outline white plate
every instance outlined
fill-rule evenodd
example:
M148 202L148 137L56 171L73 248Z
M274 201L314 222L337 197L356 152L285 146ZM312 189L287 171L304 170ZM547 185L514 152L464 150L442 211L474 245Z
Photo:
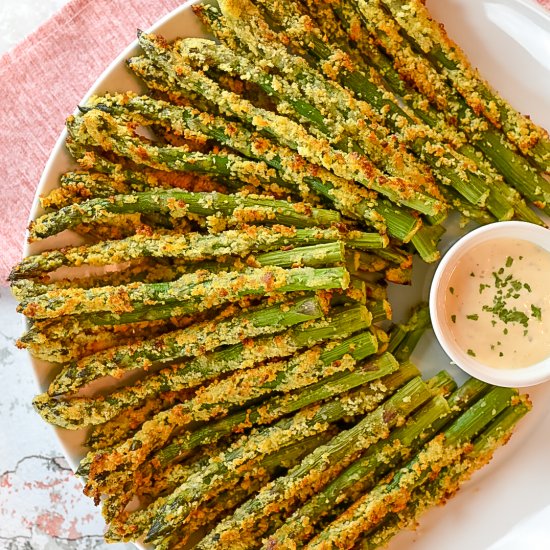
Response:
M550 453L550 383L529 389L535 406L506 448L498 452L493 463L473 478L448 505L424 515L417 533L401 533L390 545L390 550L406 550L414 544L414 550L483 550L502 537L517 522L550 504L550 469L547 464ZM527 1L499 0L432 0L427 3L435 18L445 23L450 35L461 45L482 73L515 107L530 114L537 123L550 128L550 17L542 9ZM140 85L127 71L123 61L138 51L134 42L103 73L86 96L112 91L140 90ZM32 219L41 213L38 198L56 186L60 175L75 166L63 147L66 135L64 131L55 146L39 184L31 214ZM412 288L392 290L392 303L398 318L403 316L410 306L427 297L434 268L417 262ZM189 8L193 2L187 2L157 23L151 30L171 39L181 36L201 36L200 26ZM465 377L453 367L433 337L429 334L421 342L412 358L427 376L447 367L461 381ZM84 433L55 430L69 463L75 468L83 454ZM73 233L66 232L53 238L34 244L26 249L26 254L33 254L49 248L79 242ZM51 377L47 363L32 360L40 390L44 392ZM443 246L447 247L457 238L456 233L446 235ZM550 548L550 529L546 536L544 548Z

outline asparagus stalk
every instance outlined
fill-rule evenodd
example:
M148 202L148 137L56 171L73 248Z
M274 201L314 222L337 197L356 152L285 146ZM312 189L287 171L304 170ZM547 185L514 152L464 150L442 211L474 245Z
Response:
M443 203L412 188L399 178L385 176L363 156L356 153L345 153L335 150L326 140L318 139L306 132L303 127L287 118L256 107L232 92L222 92L218 85L204 74L194 70L178 52L167 48L166 44L155 36L142 33L139 37L140 44L150 58L155 61L170 78L175 80L179 86L193 89L200 92L207 99L216 103L221 112L228 116L236 116L260 130L268 128L271 135L276 136L279 142L295 150L311 162L332 171L336 175L345 179L354 180L368 188L375 190L393 201L427 214L435 214L443 208Z
M384 437L396 423L428 399L430 394L421 381L416 378L377 409L368 415L354 427L339 434L325 446L319 447L286 476L280 477L261 491L256 497L239 508L231 518L222 522L199 544L198 548L215 548L238 544L238 531L248 533L247 524L254 525L254 536L261 536L262 526L253 521L259 512L268 518L272 512L280 511L282 504L297 498L305 498L304 490L308 487L323 484L323 474L336 464L344 467L345 461L366 446ZM205 492L204 481L204 476L198 476L197 487L192 483L196 480L190 480L175 491L157 515L146 537L146 541L168 533L174 530L179 522L187 516ZM296 490L302 491L299 495L295 494ZM223 467L228 468L227 462Z
M167 214L172 218L178 219L191 214L222 217L224 224L230 227L244 223L253 224L282 224L299 228L319 226L328 226L341 220L337 211L314 208L305 203L291 203L260 196L225 195L218 193L198 193L172 190L168 191L154 191L113 196L108 198L91 199L82 203L67 206L55 212L43 215L29 225L29 241L46 238L83 223L93 222L103 218L123 213L158 213Z
M412 365L408 365L404 368L397 370L399 365L390 354L383 354L359 366L353 372L336 374L316 384L286 395L273 397L261 404L233 414L194 430L175 437L173 441L155 454L153 462L163 468L181 460L191 451L200 446L211 445L234 432L238 433L251 425L271 424L284 416L325 400L329 403L326 407L322 406L315 415L317 422L325 412L335 422L347 414L356 413L354 400L363 403L365 411L374 406L382 399L419 374L418 369ZM88 476L94 453L90 453L81 463L77 473L83 476ZM374 371L381 375L380 382L368 383ZM333 397L344 394L342 398L333 402L329 401ZM353 393L354 388L360 388ZM351 392L347 397L345 392Z
M371 550L385 546L393 536L402 530L416 525L419 517L429 507L444 503L460 488L461 484L469 479L473 473L489 462L497 449L507 443L518 421L530 410L531 406L527 399L523 398L518 404L513 404L500 413L486 430L474 440L472 450L467 453L459 463L448 466L433 480L428 481L413 492L411 500L403 510L396 513L391 513L380 527L365 534L358 544L358 548L365 550Z
M313 533L317 523L343 503L372 489L378 481L394 468L398 468L402 462L408 459L415 453L449 421L463 412L488 390L489 386L474 379L470 379L450 396L448 403L440 396L433 398L419 411L412 416L409 422L391 433L388 439L379 442L367 450L365 454L352 464L325 488L314 496L303 506L293 513L277 531L268 539L267 546L273 550L286 548L291 544L304 543Z
M375 201L373 196L372 201L372 209L358 212L364 217L370 217L369 222L382 232L387 225L387 230L390 235L405 242L409 241L411 237L421 224L421 220L406 209L379 197ZM141 78L145 80L150 88L174 95L174 84L165 78L165 74L157 70L149 59L141 57L132 59L130 63L131 67ZM322 179L309 177L307 183L313 191L331 202L335 202L335 196L340 194L338 186L329 185L326 178ZM353 195L352 189L348 189L349 193L345 192L349 208L349 197ZM316 165L317 173L325 171L321 166ZM358 201L361 211L366 205L362 201ZM272 161L278 159L278 155L268 158ZM362 186L354 187L367 192ZM262 136L263 140L270 136ZM338 178L332 173L332 178ZM176 94L179 98L180 91ZM368 193L372 195L373 191Z
M383 235L352 230L346 231L339 228L314 228L298 229L289 227L275 226L271 228L252 226L237 230L228 230L217 234L205 235L198 233L180 234L176 233L162 234L139 234L121 240L104 242L49 251L23 259L11 272L10 277L12 281L27 277L35 277L63 266L79 266L85 264L97 266L112 265L135 259L151 257L156 258L176 258L194 262L224 256L243 256L248 254L276 250L282 247L327 243L342 240L348 247L364 250L387 247L388 238Z
M320 318L323 314L320 301L315 297L306 297L298 300L287 300L267 307L263 304L256 309L244 310L227 319L221 318L202 322L183 329L172 331L156 338L141 340L125 346L118 346L68 364L61 371L51 383L48 392L51 396L57 396L74 391L93 380L109 375L119 378L133 369L148 368L152 365L199 355L223 345L235 344L246 338L281 332L288 327L309 320Z
M117 390L107 396L85 397L74 397L68 400L56 400L45 394L35 397L35 405L48 422L60 425L67 423L76 422L75 426L100 424L113 418L127 408L137 406L161 393L169 391L177 392L203 384L223 374L249 368L268 359L290 356L302 348L312 346L324 340L335 338L345 338L355 332L366 329L370 324L371 316L364 306L356 305L334 314L331 318L321 320L307 325L301 324L275 336L264 336L208 353L181 364L172 365L129 386Z
M275 171L262 162L251 161L232 154L216 154L191 151L185 146L154 145L136 135L133 131L110 115L100 110L91 110L76 118L68 119L73 137L87 146L100 147L106 151L110 151L139 165L144 165L161 171L194 172L209 174L225 178L236 178L251 184L277 185L284 184Z
M86 447L94 451L109 448L133 435L144 422L160 412L188 399L192 396L192 392L185 390L181 392L165 392L145 401L140 405L127 409L107 422L93 427L86 440Z
M450 39L444 29L432 19L425 5L415 0L380 0L400 25L415 42L424 54L447 78L465 99L470 107L477 112L482 112L485 117L497 127L502 129L504 135L514 143L524 154L529 155L542 171L547 171L550 166L550 142L547 132L516 110L481 78L477 70L473 68L466 56L459 46Z
M438 137L426 127L419 132L412 129L414 122L395 100L388 97L388 92L380 88L377 83L369 79L368 74L350 68L348 63L332 68L328 73L332 78L336 74L340 83L354 92L359 99L370 101L382 112L386 112L386 123L405 136L412 149L431 165L435 175L445 184L450 183L474 203L483 203L485 197L489 196L489 205L500 219L508 219L514 212L505 199L487 187L483 180L477 173L471 172L471 168L477 170L468 159L464 158L444 145L437 143ZM290 39L298 42L301 49L304 45L317 58L324 62L344 54L324 43L319 32L315 33L310 24L304 25L303 19L296 10L288 9L282 10L278 4L261 4L278 23L282 24ZM251 16L251 8L229 1L221 4L222 9L238 35L254 52L257 48L274 63L284 64L286 68L296 66L281 59L285 56L284 48L273 48L273 40L258 41L256 33L251 33L251 29L260 25L259 12ZM237 23L237 20L249 21L249 26ZM477 196L471 195L472 189L477 189ZM308 40L302 40L304 32ZM285 70L282 66L277 65L280 70Z
M117 471L121 468L135 471L147 458L150 453L162 447L178 429L192 422L209 420L213 417L226 415L231 407L241 406L265 395L275 392L286 392L309 385L334 373L353 370L358 362L377 351L376 339L370 333L366 332L327 347L327 351L323 352L320 346L312 348L290 360L270 363L248 370L246 380L238 373L201 389L192 399L159 414L143 424L139 431L126 441L112 449L95 456L92 462L86 488L88 492L92 491L96 494L101 490L108 490L113 473L117 478ZM379 377L379 373L374 372L373 378Z
M489 183L513 205L517 218L541 225L541 219L529 209L517 191L507 186L502 177L490 164L483 160L483 154L467 143L464 134L455 127L445 121L444 114L428 103L425 97L402 79L390 60L371 42L367 32L358 18L357 13L349 1L345 0L337 5L332 4L324 5L323 18L316 18L316 22L322 29L328 20L332 28L340 29L341 33L346 32L354 47L345 51L353 57L358 67L362 67L364 72L371 72L376 69L378 79L410 108L416 117L434 129L459 152L473 161L488 179ZM469 206L457 197L449 198L447 187L440 190L447 200L468 217L473 217L482 223L491 223L486 219L488 214L470 204ZM454 114L449 117L455 125L457 120L463 120ZM363 54L363 60L353 55L357 49ZM338 18L345 30L341 29L339 23ZM366 59L370 66L364 65ZM324 33L328 36L335 33ZM437 96L432 99L437 102ZM434 79L427 79L430 83Z
M386 436L396 424L395 420L379 419L383 409L387 406L396 407L396 399L403 398L403 393L407 393L411 401L407 406L394 410L398 417L404 418L427 400L428 393L411 393L410 387L405 386L377 410L368 415L352 428L337 435L327 444L316 449L305 458L302 463L286 475L277 479L261 489L255 497L245 503L230 517L223 521L199 544L197 548L224 548L228 545L237 548L245 548L249 546L239 542L239 532L252 532L255 540L266 530L271 514L280 514L297 502L302 501L327 483L328 479L349 464L358 453ZM265 519L261 522L256 522L260 514ZM255 530L249 530L248 525L255 525Z
M503 135L486 124L484 119L480 119L461 97L448 85L425 57L415 52L408 38L401 34L397 23L383 10L378 2L367 2L363 0L353 0L366 28L387 53L394 58L394 62L402 77L412 82L420 89L426 84L438 84L438 89L427 97L435 102L437 98L445 98L441 106L468 136L504 177L506 181L543 210L550 210L547 203L550 196L550 184L520 155L515 152L507 143ZM408 70L413 66L415 70Z
M293 67L290 81L279 75L274 75L263 69L262 64L254 63L245 56L237 54L226 47L207 40L183 39L176 43L178 52L193 64L199 66L206 64L239 76L257 84L268 93L288 105L318 128L320 134L326 136L340 144L349 139L351 143L340 146L345 150L356 150L361 151L386 173L405 179L415 186L437 194L426 168L422 166L396 143L388 142L389 131L378 122L375 114L347 97L344 90L312 71L304 60L297 59L299 69ZM363 126L354 122L365 116L369 132L363 131ZM329 93L332 105L338 100L338 108L331 108L327 105L326 97ZM291 70L286 66L287 73Z
M224 192L233 181L224 178L223 183L218 182L216 177L195 172L167 172L146 167L142 165L138 170L124 159L118 158L116 163L101 154L97 148L79 142L79 131L83 130L74 117L69 117L66 124L68 135L66 146L69 152L77 161L83 170L96 172L108 176L117 190L120 185L127 186L131 191L138 192L146 191L152 188L161 188L165 189L178 188L200 191L216 191ZM67 181L71 184L74 180L74 175L69 172L66 180L63 176L60 181L61 187ZM81 186L82 180L77 178L76 184Z
M253 456L263 453L260 449L277 448L286 441L292 442L298 435L303 434L298 438L323 432L334 422L347 415L359 414L373 409L387 394L392 392L407 380L411 379L416 373L408 368L407 372L397 371L394 375L383 377L384 385L376 384L372 387L361 388L348 394L344 394L339 401L332 401L320 407L313 409L313 415L307 410L293 418L279 421L276 426L266 432L255 435L250 447L253 451ZM184 437L183 449L177 440L164 450L169 453L162 452L156 456L155 460L161 460L161 464L168 464L180 459L188 446ZM190 447L209 442L209 438L213 441L217 441L216 430L210 431L206 425L203 439L191 438L196 443ZM275 407L271 412L273 418L263 415L258 417L260 422L269 422L283 415L285 411ZM87 459L82 466L82 474L89 473L91 459ZM249 426L249 422L246 416L240 420L243 428ZM296 407L285 410L299 410L301 400L298 398ZM123 473L122 476L124 480L128 476ZM218 426L223 419L214 425ZM308 433L301 434L304 429ZM341 391L345 389L339 386Z
M414 414L405 426L392 432L388 439L384 439L369 448L365 455L346 468L343 472L321 491L316 494L304 505L293 513L269 538L264 546L273 550L294 547L304 543L314 532L318 522L344 500L348 493L360 486L360 490L366 491L375 484L377 480L411 453L413 445L418 446L417 441L421 439L425 431L433 432L430 426L441 417L448 415L449 408L445 400L439 396L429 401L420 411Z
M352 547L360 535L379 524L395 505L398 510L399 502L405 502L412 491L442 469L457 461L467 450L472 439L479 433L501 412L508 406L517 395L517 391L507 388L495 388L459 417L445 432L428 443L422 451L403 468L396 472L392 480L387 483L380 484L360 499L307 545L311 549L344 546Z
M275 472L282 467L288 470L318 446L327 442L333 434L329 431L306 438L295 444L291 444L276 451L266 456L259 462L254 477L250 482L250 487L241 487L229 489L221 494L216 500L213 507L211 502L206 503L205 510L198 509L192 520L192 528L195 529L218 518L220 512L220 508L224 511L234 508L264 485ZM159 497L150 506L132 513L122 521L111 522L105 537L108 542L119 542L137 539L145 534L150 527L152 519L166 501L168 497ZM166 486L168 490L174 490L194 473L208 465L208 459L200 461L194 469L182 467L177 475L172 475ZM178 532L173 542L182 542L181 538L189 535L189 524L185 524L185 533ZM216 503L223 504L219 507Z
M414 228L418 226L418 219L410 219L407 229L400 230L402 224L397 216L377 205L378 201L375 194L371 193L349 181L337 177L329 171L309 163L289 148L277 144L272 140L256 132L249 131L244 125L200 112L188 107L181 107L145 96L126 95L108 96L93 98L91 106L119 116L126 114L135 117L136 115L168 125L182 135L198 132L229 146L250 158L256 158L275 168L291 189L296 189L306 201L312 192L318 193L332 202L336 208L345 215L364 220L380 229L385 227L383 217L390 217L385 222L391 235L405 241L409 240ZM406 222L407 212L402 209L400 217Z
M162 283L135 283L127 285L85 289L73 289L52 291L22 302L17 309L30 318L46 319L67 315L101 312L105 311L117 314L142 311L151 306L176 303L181 314L203 311L230 302L234 302L245 296L252 295L264 296L279 292L312 291L335 288L346 288L349 284L349 276L344 267L322 268L296 268L287 270L277 267L268 266L256 269L252 268L242 272L212 273L201 271L184 275L172 282Z

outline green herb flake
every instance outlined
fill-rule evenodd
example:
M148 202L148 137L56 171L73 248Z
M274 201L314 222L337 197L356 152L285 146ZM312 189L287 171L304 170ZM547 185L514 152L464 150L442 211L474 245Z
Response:
M454 287L449 287L449 292L453 295L454 295L454 291L455 291Z
M531 287L528 283L524 283L523 285L523 289L524 287L528 292L532 292L532 288Z
M504 353L503 355L503 352L499 352L499 357L503 357Z
M542 319L542 315L541 308L538 307L532 304L531 305L531 316L539 320L540 322Z
M479 319L479 315L477 314L472 314L470 315L466 315L467 319L477 321Z
M508 329L506 328L504 328L503 333L505 335L509 334L508 333Z
M467 354L473 357L477 357L476 356L475 352L471 349L468 349L467 352Z
M507 267L511 267L513 263L513 258L509 256L508 256L506 260L505 266Z
M471 272L470 275L470 277L475 277L475 273L473 272Z
M454 323L456 323L456 315L452 314L454 315L451 315L451 321Z
M479 286L479 294L482 294L483 290L490 287L490 285L481 283Z

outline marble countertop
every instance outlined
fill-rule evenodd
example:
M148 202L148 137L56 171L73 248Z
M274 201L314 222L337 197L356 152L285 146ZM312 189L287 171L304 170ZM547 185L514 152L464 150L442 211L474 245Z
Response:
M30 362L26 352L17 349L15 344L23 329L23 318L15 312L16 302L7 288L0 288L0 369L3 389L0 401L0 550L132 550L133 545L105 545L101 536L105 525L98 508L94 507L92 501L83 495L81 482L74 475L65 459L50 427L44 423L32 408L31 401L37 390ZM0 5L0 54L13 47L65 4L68 0L1 0Z

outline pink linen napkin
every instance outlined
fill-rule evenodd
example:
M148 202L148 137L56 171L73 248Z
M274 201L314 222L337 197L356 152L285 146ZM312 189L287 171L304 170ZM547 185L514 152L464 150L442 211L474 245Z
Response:
M78 102L105 68L135 37L137 28L146 28L183 2L179 0L73 0L20 44L0 58L0 103L1 109L0 130L0 286L5 285L9 270L21 257L27 219L37 185L46 162L68 114L73 112Z

